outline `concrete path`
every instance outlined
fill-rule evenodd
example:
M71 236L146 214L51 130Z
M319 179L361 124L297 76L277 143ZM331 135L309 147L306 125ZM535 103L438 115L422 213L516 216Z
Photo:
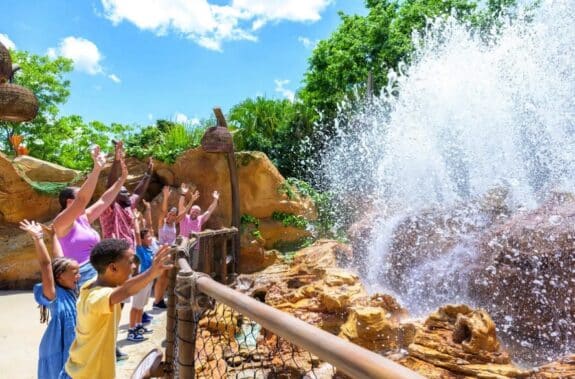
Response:
M38 323L40 315L31 291L0 291L0 377L7 378L32 379L36 378L38 353L38 347L46 325ZM127 333L127 326L130 308L128 304L123 310L118 339L118 343L122 350L129 355L129 359L118 363L116 371L118 379L128 379L143 356L156 347L163 351L165 350L161 345L165 337L165 325L166 315L165 311L159 311L152 310L147 312L155 317L150 327L155 333L147 335L148 340L135 344L125 340ZM151 300L149 304L147 310L151 310Z

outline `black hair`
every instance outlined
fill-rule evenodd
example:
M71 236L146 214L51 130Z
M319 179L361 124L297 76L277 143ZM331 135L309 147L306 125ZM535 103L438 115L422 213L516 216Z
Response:
M104 239L97 244L91 251L90 256L90 262L95 269L99 274L103 274L106 270L109 264L116 262L121 259L121 258L126 251L130 249L130 245L126 240L116 239Z
M58 200L62 210L66 209L67 205L67 200L70 199L75 199L75 192L77 188L78 187L66 187L60 191Z
M146 235L149 231L149 229L145 228L140 230L140 238L143 239L144 239Z
M57 284L58 279L71 265L76 263L76 261L72 259L64 257L57 257L52 260L51 265L53 277ZM40 323L46 323L49 321L50 315L48 308L42 305L40 307Z

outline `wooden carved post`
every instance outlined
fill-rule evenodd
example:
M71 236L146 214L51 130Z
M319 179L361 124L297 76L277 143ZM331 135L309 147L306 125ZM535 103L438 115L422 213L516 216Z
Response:
M168 367L167 377L173 378L174 368L176 368L171 365L175 363L175 349L176 327L176 297L174 291L178 269L175 265L169 274L169 282L167 291L168 297L168 302L166 328L166 354L165 361L171 367ZM173 256L175 263L175 253Z
M227 124L221 108L217 107L213 109L217 122L217 126L208 128L201 142L201 146L206 152L221 153L226 153L230 179L232 202L232 226L239 230L240 226L240 210L239 187L239 183L235 158L233 140L231 134L227 128ZM240 249L240 235L236 234L233 238L232 251L234 269L234 273L238 273Z
M185 288L186 283L189 277L193 276L193 271L185 271L181 270L177 275L176 282L176 288L184 288L184 292L178 292L178 304L183 299L183 304L179 305L177 310L178 322L177 328L178 344L178 370L179 378L195 378L195 354L196 332L196 327L193 310L185 305L190 304L191 288Z

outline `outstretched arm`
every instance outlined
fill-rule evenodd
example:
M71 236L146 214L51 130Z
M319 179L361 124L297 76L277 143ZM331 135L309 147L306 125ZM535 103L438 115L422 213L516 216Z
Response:
M168 211L168 200L171 192L171 188L169 186L165 185L162 190L162 203L159 216L157 222L158 229L157 229L159 232L162 226L162 223Z
M116 181L95 203L86 210L86 214L89 222L91 223L98 219L103 212L116 200L117 196L121 189L128 175L128 171L124 161L122 160L120 163L122 171L121 175Z
M94 166L92 171L88 176L86 180L78 192L72 204L59 213L54 220L53 225L56 235L62 237L67 234L76 219L84 213L95 189L98 179L100 173L105 164L106 159L104 155L100 153L100 149L97 145L92 151L92 158L94 162Z
M204 214L202 214L202 224L206 222L210 217L213 212L217 206L219 199L220 195L218 191L214 191L212 195L213 196L213 200L212 202Z
M37 223L42 227L42 232L47 233L51 236L52 240L52 256L55 258L64 257L63 251L61 247L61 245L55 233L54 226L52 225L49 226L41 223Z
M152 219L151 204L145 200L142 200L143 203L145 208L144 215L144 217L146 228L151 231L149 232L153 235L155 235L153 221L152 223Z
M133 192L132 198L132 207L136 208L139 202L143 197L148 188L152 176L153 170L153 160L150 156L147 169L142 178L136 187Z
M182 183L181 188L181 193L178 206L178 214L175 222L180 222L185 216L199 197L200 196L199 191L196 190L192 195L191 199L185 207L184 205L185 197L189 189L189 186Z
M135 217L134 220L134 230L136 246L141 246L142 244L140 233L141 228L140 227L140 215L138 211L137 210L133 212Z
M163 245L154 256L152 266L142 274L133 277L120 286L114 289L110 296L110 306L120 303L125 299L135 294L141 290L150 282L164 271L173 268L173 264L169 263L171 250L169 246Z
M34 221L30 222L27 220L23 220L20 224L20 228L26 232L34 241L36 251L41 273L43 295L50 301L56 297L55 286L55 280L52 269L50 256L49 254L43 238L43 233L42 226Z
M106 188L110 188L121 176L122 169L121 167L121 163L123 160L123 141L119 141L115 143L115 150L113 163L108 176Z

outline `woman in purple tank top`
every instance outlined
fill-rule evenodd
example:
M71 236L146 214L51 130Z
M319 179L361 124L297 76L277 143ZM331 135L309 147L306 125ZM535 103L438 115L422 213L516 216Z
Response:
M106 162L106 155L100 152L100 148L96 146L92 151L92 158L95 166L81 187L67 187L60 192L59 199L62 210L54 219L53 228L62 248L64 256L75 259L80 265L80 279L78 283L80 287L86 281L96 276L96 272L89 262L91 249L100 241L100 234L90 226L114 200L122 187L127 177L127 169L124 162L122 162L122 176L90 207L86 208L94 192L100 173Z

